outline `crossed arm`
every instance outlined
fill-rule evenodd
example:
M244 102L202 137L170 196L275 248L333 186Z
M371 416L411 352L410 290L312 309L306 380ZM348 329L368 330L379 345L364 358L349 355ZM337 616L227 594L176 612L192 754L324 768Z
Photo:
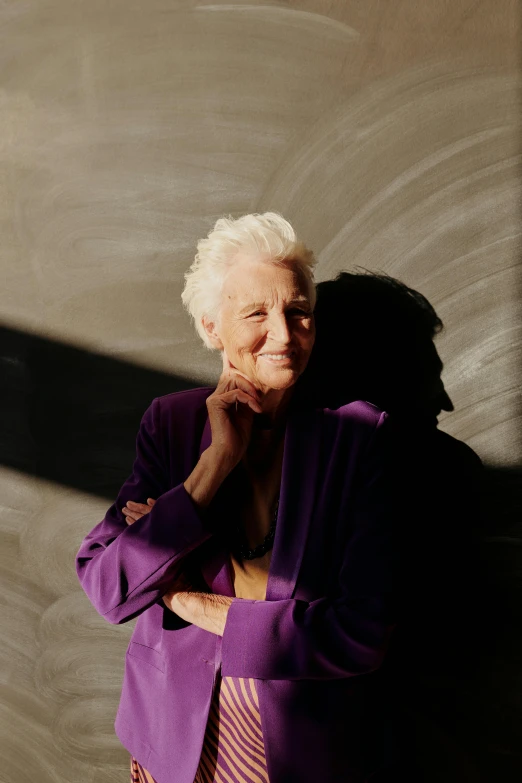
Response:
M393 601L393 524L381 447L368 447L361 463L359 490L353 500L349 522L352 532L344 550L336 594L308 601L293 598L274 601L234 598L188 590L185 583L177 581L186 556L214 534L208 519L199 513L193 496L184 484L169 489L157 443L158 433L157 406L153 405L145 414L138 438L138 454L133 473L104 519L84 540L77 556L77 572L82 586L98 612L110 623L126 622L160 601L188 622L222 637L222 674L265 679L332 679L348 677L371 671L381 664L395 623ZM132 507L132 498L157 496L153 509L130 524L123 517ZM384 413L372 435L383 429Z
M226 596L201 592L194 590L190 582L182 571L175 579L172 587L162 597L164 604L182 619L203 629L221 636L223 635L229 608L234 598ZM156 502L153 498L147 498L147 504L130 501L121 509L128 525L132 524L150 511Z
M196 591L182 570L174 580L172 586L162 597L164 604L182 619L207 631L223 636L229 608L234 599L232 597ZM150 512L156 501L152 498L147 498L146 504L128 500L126 504L121 510L129 526Z
M229 608L233 601L239 599L221 595L182 591L167 594L163 598L164 604L184 620L212 633L223 636Z

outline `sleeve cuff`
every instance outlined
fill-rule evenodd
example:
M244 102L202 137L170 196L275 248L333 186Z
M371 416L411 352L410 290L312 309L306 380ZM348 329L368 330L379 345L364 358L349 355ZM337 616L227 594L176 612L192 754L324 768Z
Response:
M253 605L261 602L251 599L234 598L229 608L222 639L221 655L222 659L221 667L223 676L247 677L252 675L246 674L248 667L248 650L255 641L249 636L254 617Z

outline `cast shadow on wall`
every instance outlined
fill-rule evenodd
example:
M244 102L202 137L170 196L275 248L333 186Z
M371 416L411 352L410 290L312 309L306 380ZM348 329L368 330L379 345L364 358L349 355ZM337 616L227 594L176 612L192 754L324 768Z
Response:
M367 750L372 783L512 781L522 773L521 737L522 693L514 694L522 648L521 620L520 536L515 509L520 507L522 467L500 470L485 466L470 447L436 428L439 413L455 409L440 377L443 366L433 340L444 326L426 297L388 275L366 272L340 273L336 279L319 283L316 309L317 338L309 364L298 384L298 393L307 401L331 408L355 399L369 400L393 415L400 428L400 442L393 445L392 469L399 500L399 558L398 577L400 620L384 665L371 676L368 703L369 736L374 740ZM386 765L395 754L395 763Z
M5 466L113 501L130 472L135 456L136 436L142 415L154 397L196 387L196 381L141 367L16 330L0 327L1 346L0 363L2 367L0 461Z
M367 710L372 741L367 750L371 783L451 781L510 781L522 774L519 728L521 723L522 693L514 694L522 645L518 631L522 606L516 507L520 508L520 465L504 471L484 466L469 447L437 429L437 414L453 407L440 378L442 366L432 339L443 326L424 296L386 275L342 273L336 280L319 284L316 311L318 336L308 368L298 383L297 393L305 401L333 407L353 399L368 399L401 419L404 442L396 461L398 486L405 503L402 524L402 622L383 667L371 677ZM154 397L200 385L195 381L143 368L4 327L0 357L2 371L0 460L5 466L113 501L130 471L135 453L135 439L141 416Z

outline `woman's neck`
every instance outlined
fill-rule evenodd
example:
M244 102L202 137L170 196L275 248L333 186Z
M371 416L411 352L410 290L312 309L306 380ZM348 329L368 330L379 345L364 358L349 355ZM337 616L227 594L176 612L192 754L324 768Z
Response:
M277 429L285 422L288 414L288 408L293 392L293 387L281 390L277 389L271 389L263 395L261 400L262 414L254 414L253 427L253 432L266 430Z
M289 404L291 399L291 389L285 391L290 392L283 400L280 396L278 407L273 405L273 398L267 402L268 395L263 398L262 406L263 412L259 414L254 414L250 442L246 453L243 462L255 470L261 470L272 462L283 444L289 410Z
M242 459L242 464L250 481L259 480L276 470L278 465L281 465L283 452L285 427L281 426L274 429L254 432L247 450Z

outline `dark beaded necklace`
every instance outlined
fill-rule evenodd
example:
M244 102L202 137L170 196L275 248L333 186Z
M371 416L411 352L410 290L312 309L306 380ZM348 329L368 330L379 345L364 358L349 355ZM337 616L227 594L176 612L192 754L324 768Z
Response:
M262 543L251 550L245 540L244 532L239 525L236 525L236 530L241 541L236 545L235 549L240 558L244 560L250 560L261 557L273 547L279 506L279 499L278 497L270 528Z

